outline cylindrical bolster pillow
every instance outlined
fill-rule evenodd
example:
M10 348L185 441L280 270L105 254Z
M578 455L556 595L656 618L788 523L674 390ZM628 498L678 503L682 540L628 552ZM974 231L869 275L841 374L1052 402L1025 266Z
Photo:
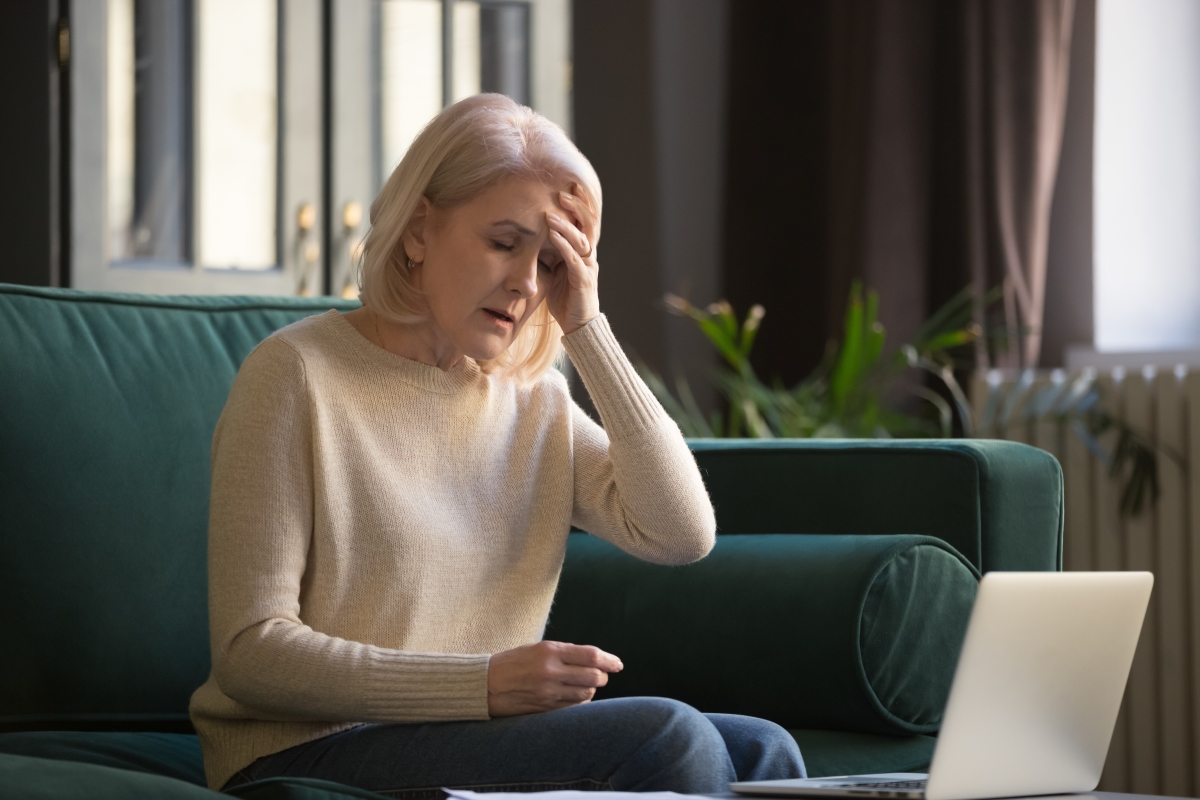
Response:
M620 656L625 666L596 697L663 696L686 702L703 711L745 714L766 718L789 728L835 729L888 734L930 733L938 729L977 588L977 572L956 550L938 539L913 535L721 535L713 552L701 562L683 567L664 567L643 562L594 537L573 533L545 638L594 645Z

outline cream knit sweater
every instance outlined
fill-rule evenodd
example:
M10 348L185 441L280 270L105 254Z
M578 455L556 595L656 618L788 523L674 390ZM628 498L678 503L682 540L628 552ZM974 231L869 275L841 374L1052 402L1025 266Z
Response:
M211 676L193 695L190 711L202 745L208 784L215 789L259 757L364 723L487 719L488 655L541 640L573 523L641 558L660 563L686 563L703 557L713 545L716 519L696 465L679 431L631 367L602 316L563 339L603 421L601 429L572 402L564 378L554 370L526 389L485 374L467 357L449 372L397 356L373 345L335 310L279 330L251 353L237 376L213 438L209 544Z

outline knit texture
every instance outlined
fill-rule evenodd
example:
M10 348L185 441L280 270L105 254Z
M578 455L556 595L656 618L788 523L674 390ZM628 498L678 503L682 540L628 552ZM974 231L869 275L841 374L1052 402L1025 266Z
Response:
M571 523L655 563L687 563L703 557L714 544L715 515L693 458L679 431L629 364L602 315L563 341L603 420L599 427L571 400L564 377L554 369L529 388L483 373L469 357L448 371L397 356L372 344L335 310L282 329L257 347L240 369L214 434L209 539L209 600L212 672L192 698L190 712L202 744L208 785L216 790L254 759L364 723L487 719L487 666L491 654L541 640L558 580Z

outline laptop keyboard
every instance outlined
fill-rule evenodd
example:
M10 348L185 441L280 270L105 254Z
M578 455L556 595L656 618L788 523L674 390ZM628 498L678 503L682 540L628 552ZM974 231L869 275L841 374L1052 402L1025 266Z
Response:
M891 781L849 782L842 782L827 784L832 788L881 790L915 790L922 791L926 788L927 780L897 780Z

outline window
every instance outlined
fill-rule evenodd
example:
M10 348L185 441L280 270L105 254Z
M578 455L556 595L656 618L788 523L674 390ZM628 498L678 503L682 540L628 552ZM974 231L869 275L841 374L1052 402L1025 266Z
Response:
M192 252L191 43L191 4L185 0L164 0L158 3L136 3L132 0L115 0L109 4L107 32L107 201L108 261L126 264L184 265L191 261Z
M449 102L483 91L499 91L534 107L566 127L569 115L569 0L103 0L72 5L72 274L78 288L161 293L353 294L355 258L368 223L366 209L423 124Z
M570 101L569 0L381 0L337 3L334 7L333 177L331 191L335 213L330 264L332 293L348 296L354 293L355 276L353 266L367 223L363 213L405 153L422 126L445 105L482 91L502 93L534 108L569 130Z
M321 108L307 99L320 96L320 24L319 2L280 3L276 0L108 0L73 5L72 112L72 282L78 288L167 293L295 293L319 284L315 231L290 221L313 217L320 197Z
M1094 227L1096 349L1102 352L1200 350L1200 4L1192 0L1100 0L1097 7Z
M517 1L455 0L447 20L452 30L446 36L443 31L443 3L439 0L382 0L379 30L380 136L380 182L385 181L425 122L438 112L446 101L453 102L481 92L494 92L506 95L523 104L530 105L530 3ZM451 42L450 54L443 54L443 41ZM450 65L450 75L444 74L445 65Z

